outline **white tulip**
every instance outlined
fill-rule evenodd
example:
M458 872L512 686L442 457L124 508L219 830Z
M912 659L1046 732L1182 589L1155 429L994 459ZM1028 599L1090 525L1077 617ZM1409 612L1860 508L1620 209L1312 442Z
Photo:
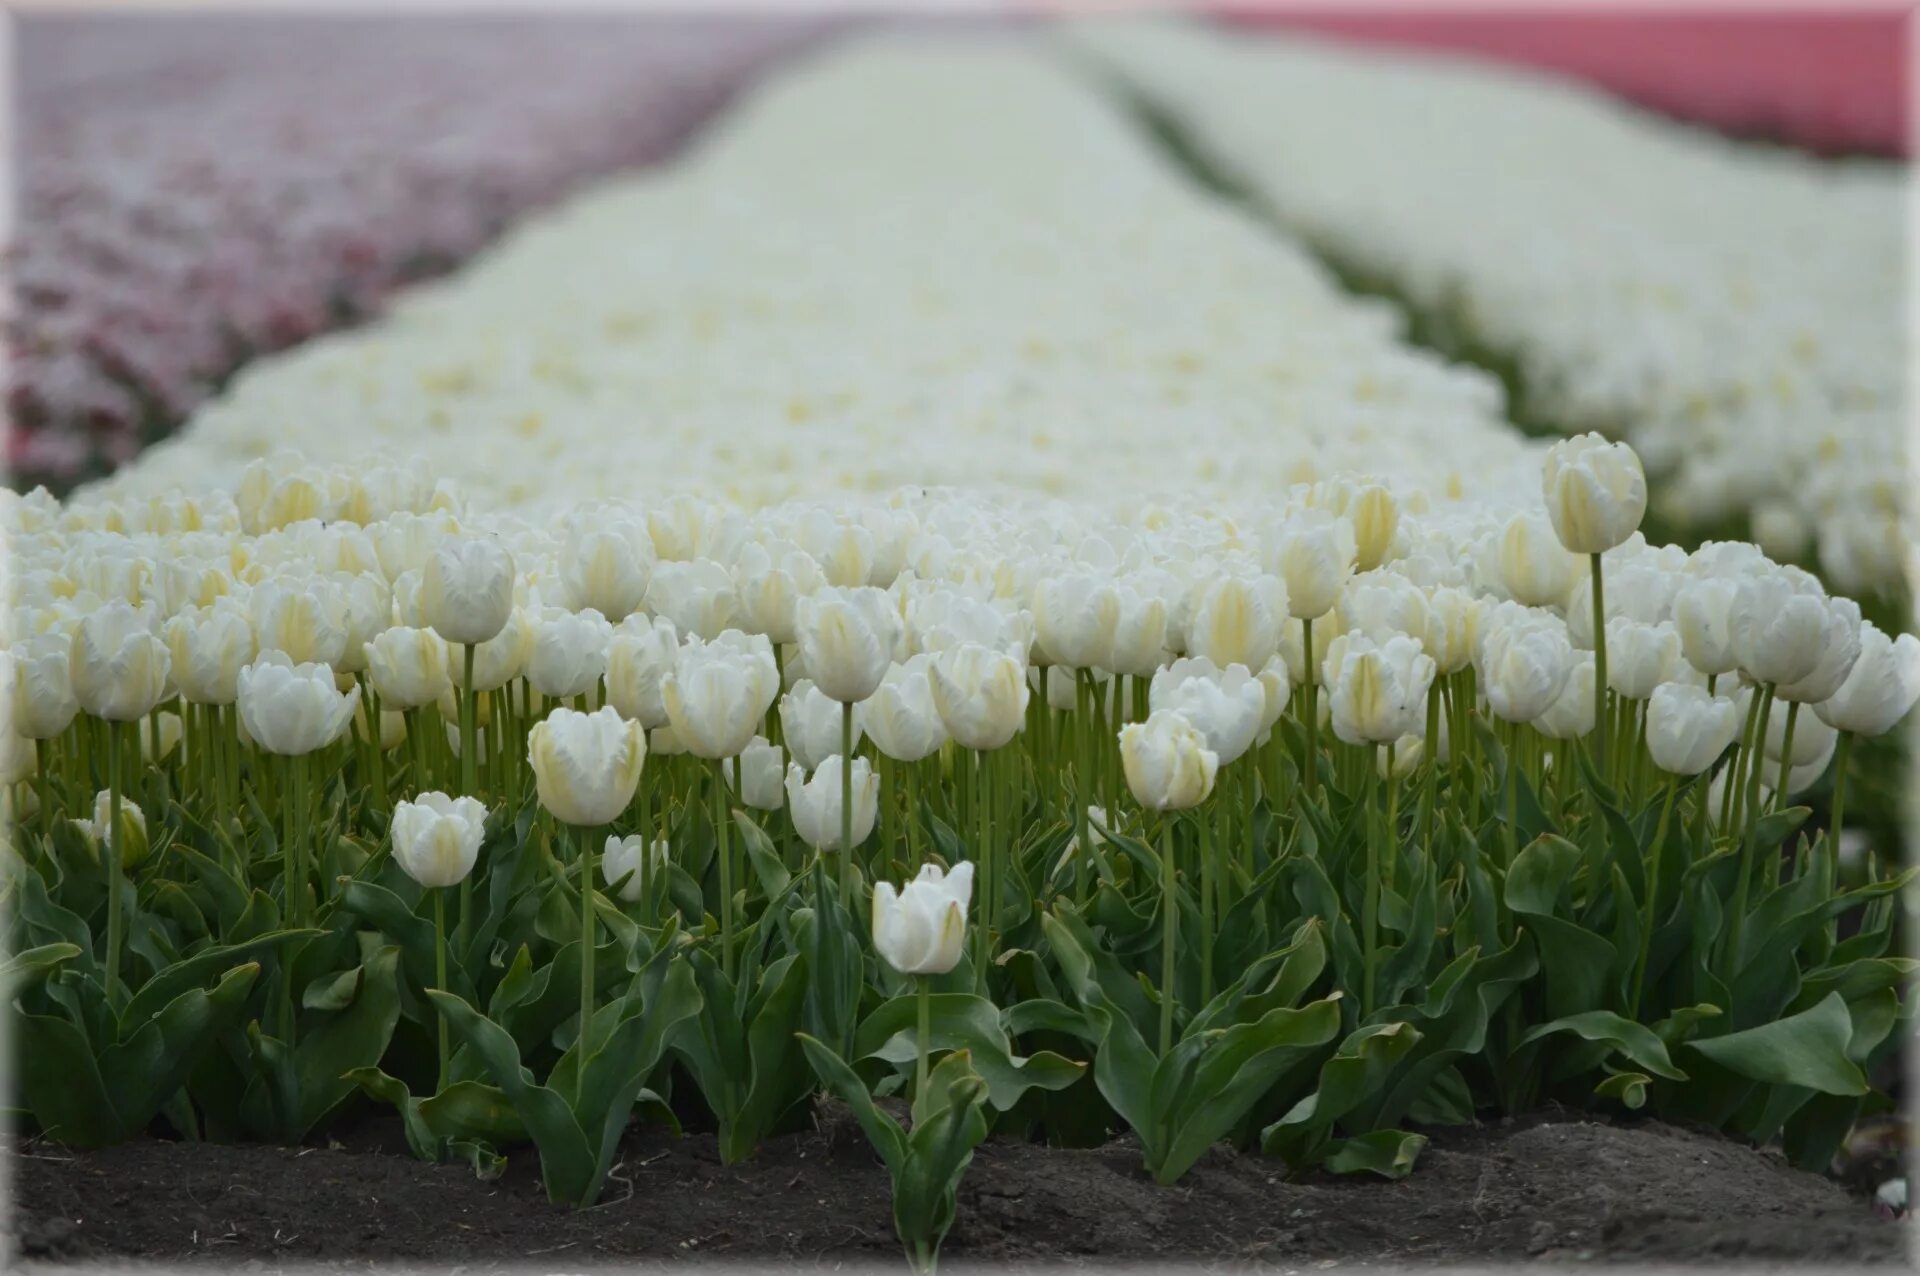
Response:
M1232 763L1247 751L1262 728L1267 702L1267 690L1243 666L1233 665L1222 671L1203 656L1178 659L1153 677L1149 690L1150 712L1170 711L1179 714L1201 733L1220 766Z
M826 757L842 754L843 705L820 691L812 681L803 679L781 698L778 708L783 738L795 762L804 770L815 770ZM862 733L862 715L856 712L853 724L853 744L857 749Z
M672 622L662 617L631 616L614 630L607 647L605 676L608 700L622 715L655 730L668 722L661 689L674 668L679 654L679 638Z
M27 639L13 654L13 728L29 739L52 739L64 733L80 710L72 682L72 638L64 634L41 634Z
M483 537L449 538L441 542L423 564L419 601L427 625L451 644L481 644L495 637L507 623L513 609L515 567L510 553L494 539Z
M256 747L281 756L302 756L329 746L346 732L360 701L358 686L342 695L331 667L311 662L295 665L283 652L267 651L241 670L237 679L237 701L240 718Z
M1861 652L1862 621L1858 605L1850 599L1826 599L1824 633L1818 656L1812 669L1802 677L1780 684L1776 689L1777 698L1785 701L1812 704L1826 701L1839 691L1846 681Z
M1499 563L1502 582L1512 599L1529 606L1562 606L1585 565L1560 543L1549 520L1543 513L1528 512L1515 515L1506 525L1499 542Z
M689 638L662 687L663 706L676 736L692 754L711 760L736 756L748 745L779 691L779 674L767 638L730 629L711 641Z
M1678 677L1682 662L1682 646L1679 633L1670 622L1649 625L1617 617L1607 624L1608 685L1610 689L1629 699L1646 701L1657 687Z
M662 561L656 565L645 600L649 610L670 620L681 635L710 640L717 638L733 624L738 604L732 577L725 567L711 560L700 559L691 561Z
M616 625L640 607L645 599L656 561L652 542L644 525L634 520L596 520L574 532L560 556L560 571L568 608L577 611L593 610Z
M1551 706L1533 720L1531 725L1543 735L1554 740L1570 740L1582 738L1592 731L1596 723L1595 687L1596 667L1593 652L1583 652L1576 655L1561 691Z
M396 805L390 825L394 857L404 872L421 886L429 889L456 886L468 877L476 863L484 837L487 809L481 801L468 795L455 799L435 790Z
M82 621L72 646L72 685L80 707L92 715L111 721L130 721L145 715L162 699L168 689L171 656L165 644L151 632L147 616L118 599L92 612Z
M1645 742L1655 764L1664 771L1681 776L1694 776L1710 767L1729 748L1741 727L1739 708L1729 699L1710 695L1702 688L1669 682L1656 688L1649 700L1646 715Z
M1188 809L1202 803L1213 791L1220 758L1207 747L1206 738L1187 719L1170 709L1152 713L1144 723L1127 723L1118 735L1124 773L1133 796L1144 808L1160 811Z
M1685 582L1676 594L1673 607L1674 619L1686 661L1702 673L1716 676L1729 673L1738 668L1738 659L1732 643L1731 614L1738 590L1738 581L1727 577L1707 576Z
M1033 612L1036 637L1054 663L1076 669L1109 668L1122 608L1121 596L1110 576L1085 571L1042 580L1033 595Z
M967 913L973 885L973 862L964 861L947 874L934 864L924 865L916 877L897 892L890 882L877 882L873 888L871 930L875 951L902 975L937 975L949 973L958 963L965 947Z
M1356 565L1358 549L1353 522L1322 510L1307 510L1280 529L1281 543L1273 567L1284 582L1289 613L1294 619L1317 620L1333 608Z
M1435 663L1414 639L1398 635L1379 645L1360 635L1346 640L1337 675L1331 681L1329 708L1334 733L1348 744L1386 743L1424 732L1425 698L1436 672Z
M365 646L368 680L384 708L403 711L431 704L451 692L448 643L431 629L398 626L387 629Z
M1816 717L1839 730L1871 737L1886 734L1920 701L1920 639L1904 633L1893 639L1868 622L1860 630L1860 654L1843 683L1828 700L1813 707Z
M552 698L569 698L583 695L596 688L607 666L608 648L613 632L612 626L597 610L567 611L555 608L545 612L536 623L533 649L527 664L527 679L537 693Z
M954 741L963 747L979 751L992 750L1007 744L1022 728L1030 694L1023 662L1017 656L969 642L941 652L928 668L931 697L942 724Z
M824 694L841 703L858 703L872 694L886 674L903 627L891 598L883 591L869 587L853 589L826 589L799 601L796 610L796 631L803 661L813 682Z
M789 766L786 779L787 806L796 830L807 845L818 851L835 851L841 848L842 757L830 756L808 778L797 764ZM851 785L853 804L851 835L854 847L863 844L871 834L877 817L880 779L865 758L856 758L852 764Z
M610 705L588 714L559 707L533 726L528 737L528 761L534 773L539 803L563 824L591 827L611 823L632 803L647 755L645 735L637 723L627 722Z
M902 762L917 762L937 751L948 737L934 701L929 672L933 657L921 652L892 667L878 689L859 707L856 722L884 756Z
M1609 442L1595 432L1563 440L1549 450L1543 469L1543 490L1548 514L1560 543L1570 552L1583 555L1602 553L1621 544L1638 529L1647 508L1647 485L1639 457L1628 444Z
M663 839L655 839L648 848L643 836L638 834L622 837L611 835L606 839L601 864L603 881L609 889L620 883L619 898L630 903L640 900L657 874L664 872L669 861L669 843Z
M1267 576L1252 578L1223 575L1204 587L1196 598L1186 626L1186 653L1206 657L1221 667L1238 663L1249 669L1261 668L1280 649L1281 625L1289 614L1287 589L1278 577Z
M1536 623L1508 624L1488 632L1482 646L1480 681L1493 716L1508 722L1529 724L1552 708L1559 698L1573 669L1574 654L1562 626Z
M743 804L752 809L771 811L781 809L784 803L784 780L786 763L783 749L756 734L736 759L725 759L722 764L726 779L739 795Z
M1747 577L1739 583L1730 617L1734 650L1742 670L1758 684L1791 684L1814 673L1819 663L1830 620L1825 598L1805 591L1797 579L1777 571Z

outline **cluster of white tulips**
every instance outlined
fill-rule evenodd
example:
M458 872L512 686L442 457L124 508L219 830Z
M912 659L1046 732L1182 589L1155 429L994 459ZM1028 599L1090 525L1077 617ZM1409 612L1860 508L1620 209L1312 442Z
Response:
M1455 346L1487 350L1517 365L1529 414L1570 430L1596 428L1631 441L1666 481L1656 510L1677 526L1709 531L1748 519L1754 537L1774 558L1817 560L1825 578L1846 591L1894 588L1910 570L1916 527L1904 410L1905 282L1898 263L1906 231L1904 171L1890 164L1836 163L1734 143L1634 111L1575 83L1478 63L1356 49L1322 40L1236 37L1195 25L1085 23L1074 40L1173 112L1211 157L1250 184L1282 223L1340 260L1404 293Z
M747 505L934 483L1006 488L1119 505L1165 490L1248 500L1296 483L1364 472L1434 496L1531 501L1540 448L1504 425L1498 381L1403 344L1391 309L1347 296L1309 255L1185 182L1096 87L1033 46L893 39L862 41L780 76L705 136L686 163L609 184L527 223L460 273L399 303L387 319L251 365L174 440L151 449L105 487L113 496L234 485L248 462L286 447L315 459L416 453L485 508L539 511L643 491L651 504L681 492Z

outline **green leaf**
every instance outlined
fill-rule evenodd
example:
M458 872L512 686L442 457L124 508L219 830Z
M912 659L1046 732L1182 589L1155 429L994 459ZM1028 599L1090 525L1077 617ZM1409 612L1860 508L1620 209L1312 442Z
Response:
M1655 1033L1644 1026L1607 1011L1590 1011L1565 1017L1534 1027L1521 1036L1515 1046L1523 1046L1558 1033L1570 1033L1590 1042L1603 1042L1653 1074L1673 1081L1686 1081L1688 1075L1672 1064L1665 1045Z
M1428 1144L1428 1136L1385 1128L1341 1140L1331 1149L1322 1162L1327 1171L1338 1174L1368 1172L1393 1180L1404 1178L1411 1172L1418 1157Z
M1546 916L1553 916L1560 895L1581 859L1580 848L1563 837L1549 834L1534 840L1519 851L1507 873L1504 895L1508 907L1515 913Z
M0 964L0 1004L11 1003L19 985L39 979L81 954L80 946L70 943L51 943L17 953Z
M998 1111L1008 1111L1031 1088L1058 1090L1074 1083L1087 1066L1046 1050L1025 1058L1013 1054L1011 1039L1003 1027L1000 1014L986 998L960 993L938 993L929 995L929 1050L941 1052L967 1050L977 1074L987 1083L991 1105ZM917 1059L917 995L910 994L891 999L874 1010L858 1028L854 1048L856 1058L881 1058L894 1065L912 1065Z
M898 1122L877 1108L864 1083L832 1049L806 1033L797 1033L806 1057L822 1084L851 1108L873 1146L897 1182L907 1159L907 1138Z
M1367 1025L1348 1035L1332 1058L1322 1065L1316 1090L1298 1101L1287 1113L1262 1131L1262 1151L1280 1156L1297 1168L1308 1163L1314 1150L1337 1122L1384 1086L1393 1069L1422 1038L1418 1030L1406 1022Z
M1597 1097L1613 1099L1631 1110L1638 1110L1644 1106L1652 1078L1643 1073L1633 1072L1622 1072L1609 1075L1594 1087L1594 1093Z
M1857 1065L1846 1055L1853 1033L1852 1021L1842 997L1833 992L1811 1009L1787 1018L1739 1032L1690 1042L1689 1047L1738 1075L1769 1084L1805 1087L1824 1094L1850 1096L1866 1095L1870 1088Z

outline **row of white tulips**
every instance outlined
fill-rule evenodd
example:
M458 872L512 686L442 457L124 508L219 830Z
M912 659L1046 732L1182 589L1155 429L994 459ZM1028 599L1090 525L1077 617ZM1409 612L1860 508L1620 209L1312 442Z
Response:
M1122 504L1168 490L1249 500L1294 483L1363 472L1434 495L1531 503L1540 449L1504 425L1498 382L1403 344L1392 310L1345 295L1312 257L1182 180L1116 106L1070 67L1029 45L900 37L857 41L775 77L680 164L612 183L528 223L457 275L398 304L389 319L253 364L176 439L153 448L106 486L113 496L235 485L248 462L287 447L319 460L425 454L432 473L494 510L541 511L640 491L654 507L675 492L758 504L942 482ZM324 495L300 510L242 508L248 532L337 512Z
M1676 526L1710 530L1743 521L1773 557L1817 560L1824 576L1841 590L1893 589L1912 568L1906 549L1917 541L1904 412L1904 278L1897 268L1906 231L1904 170L1892 164L1828 162L1728 141L1643 114L1575 83L1486 64L1359 48L1316 39L1260 38L1159 21L1083 24L1074 41L1173 112L1211 158L1251 185L1281 223L1405 294L1463 344L1485 347L1517 364L1531 414L1571 429L1601 429L1634 442L1657 472L1670 473L1658 510Z

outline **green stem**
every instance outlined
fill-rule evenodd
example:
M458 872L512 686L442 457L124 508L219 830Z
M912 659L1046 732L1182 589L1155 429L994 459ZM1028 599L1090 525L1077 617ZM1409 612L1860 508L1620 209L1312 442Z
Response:
M1601 775L1607 775L1607 720L1605 712L1607 689L1607 663L1602 555L1594 552L1590 556L1595 662L1595 770Z
M980 898L977 921L974 933L976 992L985 996L990 941L988 916L991 885L988 850L991 836L990 786L987 770L987 753L973 751L970 756L976 830L973 852L978 878L976 885Z
M450 991L447 977L445 911L445 889L433 889L435 937L435 970L436 988L443 992ZM450 1046L449 1027L444 1010L437 1010L438 1026L438 1077L436 1093L445 1093L450 1080Z
M1177 913L1173 837L1174 816L1170 812L1162 815L1162 879L1163 903L1161 999L1159 1031L1159 1054L1163 1060L1170 1051L1173 1039L1176 925Z
M1798 715L1801 707L1799 701L1789 702L1772 808L1779 811L1785 804L1792 765L1792 756Z
M716 841L715 852L719 870L721 897L722 953L723 973L731 980L734 966L733 937L733 901L732 870L729 841L726 830L727 819L725 782L723 765L717 761L714 765L712 789L712 819ZM843 848L842 882L844 895L847 883L845 864L846 855ZM843 757L843 773L847 767ZM843 815L843 842L845 820ZM851 910L850 902L843 900Z
M1305 773L1303 777L1306 796L1310 803L1317 796L1318 747L1317 684L1313 640L1313 619L1302 619L1304 670L1302 687L1304 696L1304 724L1307 744Z
M925 975L916 976L917 1016L917 1055L914 1100L919 1103L927 1091L929 1068L930 1025L930 979Z
M463 646L463 676L459 708L461 743L461 795L478 797L474 691L473 687L474 645L466 642ZM456 944L463 955L467 952L472 926L472 873L460 882L460 904Z
M1225 796L1216 790L1213 812L1201 814L1197 821L1202 835L1200 892L1202 913L1201 953L1202 961L1200 1005L1205 1006L1212 998L1214 933L1218 922L1216 914L1216 896L1220 889L1220 872L1216 864L1225 835L1219 827L1226 823Z
M1723 981L1731 985L1738 970L1757 845L1758 811L1758 791L1764 755L1760 745L1761 738L1757 734L1752 748L1753 760L1747 782L1746 821L1735 895L1726 948L1723 953ZM1773 684L1766 684L1755 694L1758 710L1756 721L1762 731L1767 718L1774 692Z
M1668 776L1665 782L1665 793L1650 852L1644 892L1644 912L1627 1018L1635 1018L1639 1011L1653 930L1657 920L1657 905L1660 886L1662 855L1667 828L1679 786L1678 777Z
M1821 886L1820 899L1831 899L1835 889L1837 861L1844 824L1848 762L1854 733L1842 730L1838 735L1834 766L1835 770L1834 789L1829 827L1823 840L1824 852L1820 859ZM1831 915L1825 924L1830 943L1836 937L1837 920Z
M1507 724L1506 737L1505 796L1505 823L1504 834L1505 868L1511 868L1517 857L1517 798L1519 731L1516 724Z
M596 926L593 911L594 892L592 878L594 829L576 828L575 832L579 845L581 952L580 981L580 1019L579 1040L583 1043L582 1060L587 1059L590 1048L589 1032L595 1003L594 980Z
M123 941L122 895L123 881L121 836L122 788L120 736L120 722L109 720L107 724L109 742L108 757L109 820L105 845L100 849L107 866L108 901L108 928L105 981L107 1006L117 1014L119 1007L121 953Z
M853 839L852 771L853 755L852 745L854 706L850 703L843 703L841 730L841 846L840 879L843 902L851 914L853 908Z
M1377 924L1380 889L1379 862L1379 839L1374 836L1372 819L1377 771L1369 765L1362 784L1365 819L1366 875L1363 909L1363 963L1362 1018L1369 1016L1374 1008L1375 994L1375 972L1377 953Z

